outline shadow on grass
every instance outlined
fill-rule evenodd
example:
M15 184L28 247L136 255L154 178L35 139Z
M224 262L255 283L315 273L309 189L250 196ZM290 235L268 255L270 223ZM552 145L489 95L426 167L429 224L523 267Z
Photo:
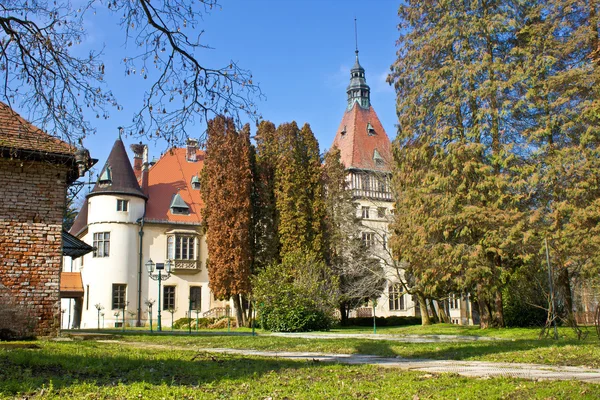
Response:
M311 361L299 361L276 359L265 359L188 351L168 351L162 350L129 348L118 346L98 346L92 343L84 345L80 343L63 343L44 346L40 350L20 349L0 352L0 393L11 395L32 393L51 386L56 391L73 385L88 384L95 386L113 386L120 384L144 383L150 385L187 386L196 386L219 381L256 378L264 374L275 372L285 369L321 368L322 364L315 363Z

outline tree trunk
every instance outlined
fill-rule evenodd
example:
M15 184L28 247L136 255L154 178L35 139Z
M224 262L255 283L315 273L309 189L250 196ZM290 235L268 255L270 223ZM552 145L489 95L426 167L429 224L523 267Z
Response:
M416 295L419 304L421 317L421 321L423 326L427 325L431 325L431 323L432 323L427 310L427 305L426 300L423 294L417 291Z
M237 326L240 327L245 326L245 318L244 313L242 307L242 303L240 297L241 295L237 294L232 296L234 303L234 309L235 307Z
M340 318L341 318L340 322L341 326L348 326L349 312L347 305L345 302L341 302L339 306Z
M560 294L564 302L564 314L569 326L574 326L575 319L573 313L573 301L571 288L570 275L567 267L562 266L559 270L556 282L556 292ZM556 298L555 301L556 304Z
M428 299L428 303L431 310L432 318L432 322L435 323L439 323L440 320L439 319L434 303L432 299Z
M439 308L439 315L441 322L446 323L451 323L451 321L446 310L446 308L447 302L442 302L440 307ZM438 304L439 305L440 305L439 301Z
M487 306L480 283L477 286L477 304L479 312L480 324L480 329L486 329L490 327L490 315L488 311Z
M503 314L503 301L502 292L498 289L495 294L495 298L494 300L495 304L494 311L494 323L495 327L503 328L505 326Z

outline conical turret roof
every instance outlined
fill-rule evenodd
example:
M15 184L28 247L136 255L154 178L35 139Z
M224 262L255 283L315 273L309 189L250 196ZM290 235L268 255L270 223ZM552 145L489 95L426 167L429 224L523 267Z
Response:
M147 197L140 188L122 140L119 137L115 142L108 158L104 166L99 175L99 178L89 196L104 194L120 194L136 196L147 199Z

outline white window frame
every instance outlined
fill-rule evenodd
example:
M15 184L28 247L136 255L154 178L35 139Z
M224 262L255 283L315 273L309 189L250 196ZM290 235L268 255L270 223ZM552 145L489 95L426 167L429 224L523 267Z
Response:
M179 260L192 261L198 259L198 237L192 234L172 233L167 236L167 259L172 260Z
M370 211L370 207L366 206L361 206L361 215L363 219L369 219Z
M98 258L109 257L110 253L110 232L97 232L93 234L93 248L94 246L93 255L94 258Z
M372 247L375 243L375 234L372 232L362 232L361 237L361 239L363 243L366 247Z
M394 283L389 285L388 289L389 303L389 307L390 311L402 311L406 310L406 305L405 294L404 289L400 283Z

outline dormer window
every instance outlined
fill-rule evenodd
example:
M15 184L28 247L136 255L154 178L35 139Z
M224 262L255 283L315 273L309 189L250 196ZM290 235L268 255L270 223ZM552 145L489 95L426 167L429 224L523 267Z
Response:
M382 156L380 154L376 148L374 151L373 159L375 163L375 165L379 167L383 167L384 165L384 160Z
M178 193L174 195L170 205L170 209L172 214L186 215L189 214L189 207L181 197L179 193Z
M111 169L108 165L101 174L98 181L101 184L111 184L112 182L112 174Z
M375 131L374 127L370 124L370 121L367 125L367 131L369 136L371 136L375 135Z
M342 137L343 136L347 133L346 126L345 124L341 132Z
M194 175L191 180L191 183L192 189L196 190L200 190L201 186L201 183L199 177L196 175Z

